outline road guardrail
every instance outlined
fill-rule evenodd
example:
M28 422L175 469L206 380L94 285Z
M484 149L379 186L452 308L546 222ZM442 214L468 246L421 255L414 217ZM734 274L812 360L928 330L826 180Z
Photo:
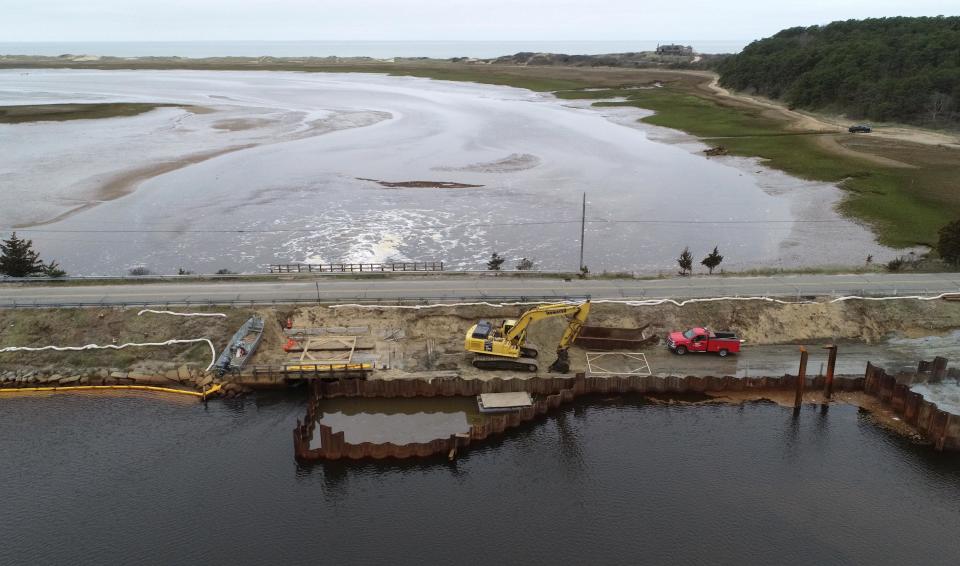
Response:
M478 296L442 297L406 297L402 298L364 297L328 299L303 298L211 300L153 301L112 301L108 300L69 302L15 301L0 302L0 308L14 309L19 308L98 308L121 307L127 308L164 307L179 307L230 306L237 307L275 305L333 305L354 304L375 306L380 305L414 305L469 303L532 303L574 301L582 301L590 299L590 295L482 295Z

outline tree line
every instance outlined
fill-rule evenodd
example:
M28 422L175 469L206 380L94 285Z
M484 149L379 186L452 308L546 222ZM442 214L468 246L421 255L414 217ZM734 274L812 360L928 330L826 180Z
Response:
M0 276L21 278L32 277L45 277L56 278L65 277L67 274L56 261L43 262L38 252L34 249L32 240L19 238L14 231L9 238L0 241ZM128 274L132 276L145 276L153 274L146 266L140 265L129 269ZM530 269L534 264L525 258L517 269ZM236 273L228 269L220 269L214 273L220 275L231 275ZM177 275L193 275L194 271L188 271L181 267Z
M711 252L699 262L708 269L711 276L715 270L722 262L724 258L720 253L717 245ZM687 275L692 273L694 259L688 247L685 247L677 261L680 268L679 275ZM492 271L501 271L502 267L506 260L497 252L493 252L490 259L486 264L487 270ZM521 271L527 271L534 269L534 261L524 257L516 264L515 269ZM581 275L585 276L589 274L589 269L585 266L581 266Z
M7 239L0 241L0 276L17 277L64 277L67 273L60 268L56 261L44 262L33 248L32 241L18 238L15 232ZM939 230L939 239L934 248L941 261L952 266L960 266L960 220L956 220ZM680 276L692 274L694 258L688 247L685 247L677 259ZM725 258L716 247L699 262L712 274ZM486 265L487 269L493 271L500 271L507 259L494 252ZM886 268L890 271L901 271L909 261L906 257L899 257L889 262ZM517 261L515 269L519 271L529 271L534 269L535 263L531 259L524 257ZM150 275L152 272L144 266L138 266L129 270L129 275L140 276ZM220 275L235 274L227 269L219 269L216 274ZM190 275L194 273L180 267L178 275ZM589 271L585 266L581 268L583 276L589 275ZM873 263L873 256L869 255L866 261L868 265Z
M846 114L849 118L899 122L936 127L952 127L960 124L960 16L940 17L901 17L840 21L823 26L797 27L784 30L771 37L752 42L741 53L724 59L717 68L722 86L785 101L792 107Z

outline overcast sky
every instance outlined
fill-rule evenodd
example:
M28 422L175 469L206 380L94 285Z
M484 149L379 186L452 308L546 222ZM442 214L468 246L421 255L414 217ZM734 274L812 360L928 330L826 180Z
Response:
M658 39L662 40L701 39L735 40L764 38L785 27L826 23L835 20L884 16L957 15L960 11L959 0L698 0L686 1L662 0L257 0L0 0L0 41L301 40L603 40Z

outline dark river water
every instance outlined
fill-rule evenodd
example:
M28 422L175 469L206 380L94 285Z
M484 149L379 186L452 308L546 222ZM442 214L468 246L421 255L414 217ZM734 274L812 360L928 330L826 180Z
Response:
M737 406L661 406L634 400L589 400L563 409L539 424L464 454L456 463L337 463L302 468L293 460L291 431L305 404L293 396L265 395L204 405L164 398L61 395L0 399L0 564L508 564L556 562L563 564L957 564L960 553L960 455L940 455L879 429L854 407L804 408L796 419L791 410L768 404Z

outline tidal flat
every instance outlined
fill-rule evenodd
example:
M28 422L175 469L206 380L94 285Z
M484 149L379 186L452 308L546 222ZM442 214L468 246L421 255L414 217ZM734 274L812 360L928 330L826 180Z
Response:
M623 114L646 115L643 110L578 108L549 94L508 87L373 74L222 71L0 70L0 106L54 104L158 104L166 106L133 116L55 122L42 121L0 125L5 150L0 156L0 226L19 229L73 274L119 274L139 264L158 272L231 270L256 273L270 263L315 262L445 261L450 268L480 268L494 251L513 261L526 256L540 269L576 269L578 258L581 197L587 193L586 262L592 271L674 272L676 255L687 245L697 258L720 245L727 269L861 264L869 254L879 262L897 253L876 243L869 231L834 210L842 192L832 185L796 179L746 158L705 158L702 144L689 137L668 143L660 130Z

